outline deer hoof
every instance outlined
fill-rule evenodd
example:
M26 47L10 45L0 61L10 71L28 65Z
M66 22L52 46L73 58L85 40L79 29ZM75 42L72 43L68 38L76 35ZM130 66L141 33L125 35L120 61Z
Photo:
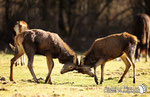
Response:
M52 84L53 83L49 80L45 82L45 85L48 81L48 84Z
M48 84L52 84L52 82L48 82Z
M38 82L40 81L36 80L33 82L40 83Z
M10 81L14 81L12 77L10 77Z
M25 63L21 63L21 66L25 65Z
M36 81L36 83L39 83L39 81Z
M98 85L98 79L96 75L95 74L94 79L96 84Z
M98 81L96 81L95 82L98 86Z
M133 83L135 84L136 82L134 77Z
M100 84L104 83L102 82L104 81L100 81Z
M121 83L122 81L123 80L119 80L118 83Z
M51 80L49 79L47 80L45 80L45 84L48 83L48 84L52 84Z
M49 78L48 83L48 84L52 84L52 82Z

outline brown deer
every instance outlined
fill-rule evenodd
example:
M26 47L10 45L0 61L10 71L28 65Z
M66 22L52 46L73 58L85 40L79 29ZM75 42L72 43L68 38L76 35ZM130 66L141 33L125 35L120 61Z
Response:
M137 35L137 37L140 42L138 43L136 51L135 56L136 59L140 60L141 55L145 53L145 60L147 63L148 59L149 46L150 36L150 19L148 15L146 14L137 14L134 19L134 22L133 33L136 37Z
M16 32L16 35L20 34L26 30L30 29L28 28L28 24L24 21L17 21L14 27L14 31ZM23 65L25 65L25 54L23 55L17 60L15 64L16 64L16 66L20 64ZM14 52L15 47L11 44L9 44L10 46L13 50Z
M27 30L23 32L15 37L15 43L17 47L16 47L14 56L11 60L10 73L10 80L13 81L13 65L16 60L25 53L27 53L26 54L28 58L28 67L32 76L33 76L34 81L38 83L38 80L34 72L33 67L33 63L34 55L37 54L43 55L46 56L47 60L48 69L49 71L45 81L45 83L47 82L51 84L52 84L51 77L51 73L54 66L53 58L58 58L59 62L65 65L63 67L61 70L61 74L65 73L72 70L76 69L77 66L75 65L78 65L78 62L76 53L71 49L70 48L57 34L45 31L38 29L30 29L32 30Z
M136 48L138 40L137 40L136 36L132 35L128 33L124 32L125 33L117 34L113 34L103 38L96 39L89 50L81 57L80 65L78 67L78 72L85 74L87 74L91 76L92 77L94 77L96 84L98 84L98 80L96 74L96 69L100 64L101 66L101 79L100 84L102 84L104 77L103 79L104 71L104 67L106 62L114 59L118 57L121 57L126 66L126 68L124 72L119 81L119 83L122 82L124 77L128 71L132 63L133 67L133 83L135 83L135 79L136 73L135 65L132 59L135 53ZM93 72L91 70L91 68L94 68L94 75Z

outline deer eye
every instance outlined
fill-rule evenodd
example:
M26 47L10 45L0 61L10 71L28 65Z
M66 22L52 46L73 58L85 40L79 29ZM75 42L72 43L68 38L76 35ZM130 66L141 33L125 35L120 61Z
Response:
M72 65L71 67L70 65L70 69L73 69Z

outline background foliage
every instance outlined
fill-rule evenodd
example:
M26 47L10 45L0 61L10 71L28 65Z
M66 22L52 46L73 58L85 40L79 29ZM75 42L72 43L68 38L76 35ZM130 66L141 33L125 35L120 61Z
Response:
M150 0L0 0L0 49L3 50L9 47L8 45L9 41L13 43L13 37L15 36L15 32L13 31L13 27L17 20L24 20L28 23L30 28L38 28L46 30L57 33L74 49L79 51L87 49L96 38L105 36L109 34L126 31L131 32L132 32L132 24L133 16L138 13L145 13L150 14Z

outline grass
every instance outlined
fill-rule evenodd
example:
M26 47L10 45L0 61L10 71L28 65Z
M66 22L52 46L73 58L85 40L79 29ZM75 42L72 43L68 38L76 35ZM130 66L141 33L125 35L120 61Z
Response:
M104 83L101 85L96 85L93 78L86 75L80 74L75 71L66 73L67 74L60 74L60 71L63 65L58 62L58 60L54 60L55 65L51 76L53 84L51 85L43 83L45 79L47 74L48 74L48 70L46 62L46 58L43 56L38 56L36 55L34 59L34 70L37 77L38 78L40 78L40 83L38 84L34 83L31 75L28 69L26 65L14 67L14 78L15 82L13 82L9 81L10 65L10 59L14 56L10 54L0 54L0 97L99 97L108 96L114 97L135 96L139 96L146 97L150 96L150 66L149 62L145 63L143 58L141 62L137 62L136 65L136 84L132 83L133 79L132 76L133 78L132 65L129 71L125 77L123 82L119 84L118 81L122 74L124 70L125 66L123 62L121 61L111 61L106 64L104 70ZM114 87L118 88L120 87L124 88L126 86L130 87L135 88L144 83L147 87L147 92L142 94L138 93L103 93L107 86L108 87ZM99 81L100 83L100 65L97 69L97 73ZM2 78L6 78L3 81Z

